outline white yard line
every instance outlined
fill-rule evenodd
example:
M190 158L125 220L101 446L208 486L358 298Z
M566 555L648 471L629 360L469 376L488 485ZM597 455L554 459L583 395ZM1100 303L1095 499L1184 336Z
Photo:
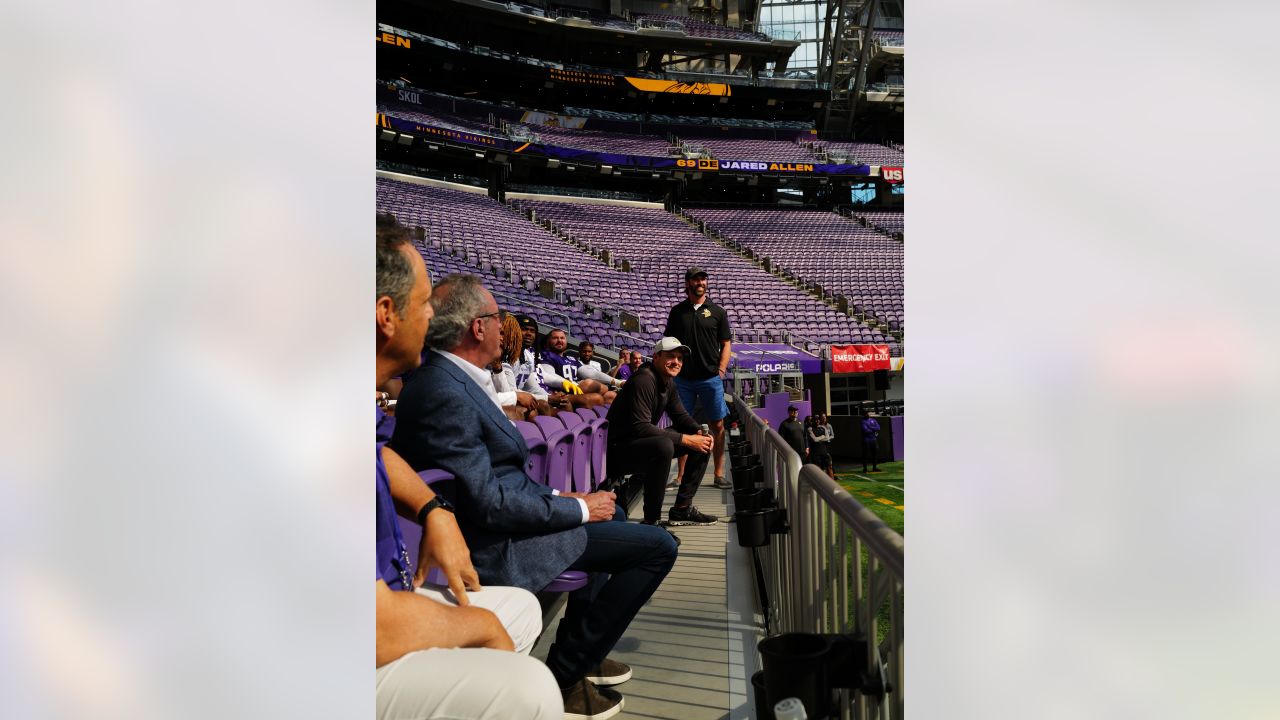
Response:
M877 481L864 475L857 473L850 473L855 477L859 478L865 481L871 482L875 482ZM897 486L886 484L886 486L895 489L905 492L904 488Z

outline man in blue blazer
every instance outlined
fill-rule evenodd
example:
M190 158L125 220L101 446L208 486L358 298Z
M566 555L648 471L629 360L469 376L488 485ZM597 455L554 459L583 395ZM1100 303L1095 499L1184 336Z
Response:
M562 689L568 718L608 718L622 709L622 695L602 687L626 681L631 669L606 657L634 617L670 571L678 552L673 538L662 528L627 522L612 492L558 494L528 477L524 470L529 452L522 436L493 401L492 375L485 369L501 352L501 314L493 297L473 275L451 275L436 286L430 300L436 312L426 339L431 351L422 367L407 379L397 404L397 426L390 445L416 469L441 468L456 476L454 494L458 523L472 553L472 561L483 583L511 585L538 592L564 570L580 570L594 574L588 586L571 594L546 663Z

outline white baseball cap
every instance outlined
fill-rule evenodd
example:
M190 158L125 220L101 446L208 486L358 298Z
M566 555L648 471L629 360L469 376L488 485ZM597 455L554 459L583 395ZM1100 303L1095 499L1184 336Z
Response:
M677 338L668 336L663 338L654 346L654 355L660 352L682 349L686 355L691 352L690 348L686 345L682 344Z

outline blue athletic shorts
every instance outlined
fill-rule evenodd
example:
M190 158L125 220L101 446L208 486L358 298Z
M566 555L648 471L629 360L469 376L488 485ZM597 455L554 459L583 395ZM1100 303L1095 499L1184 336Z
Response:
M723 419L729 414L724 398L723 381L718 375L707 379L698 381L685 380L679 377L675 378L678 395L684 408L700 422L708 423ZM697 400L701 403L699 408Z

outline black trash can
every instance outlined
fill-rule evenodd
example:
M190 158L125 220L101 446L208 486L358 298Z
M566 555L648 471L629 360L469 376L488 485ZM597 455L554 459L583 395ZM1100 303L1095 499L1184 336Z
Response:
M753 488L754 484L753 478L755 474L748 466L740 469L734 469L731 474L732 483L735 491L740 490L745 490Z
M756 671L751 677L755 712L752 717L756 720L774 720L775 718L772 708L767 701L764 683L764 671Z
M831 689L827 674L827 658L830 648L830 641L822 635L806 633L787 633L763 639L758 645L763 664L765 690L767 707L771 709L779 700L794 696L804 704L807 716L812 720L828 717L831 709Z
M743 547L760 547L770 544L769 521L770 510L743 511L739 510L733 515L737 529L739 545Z
M740 511L754 511L761 510L763 506L764 494L764 490L757 488L751 488L749 489L735 489L733 492L735 510Z
M736 471L740 468L747 467L760 463L760 457L756 454L747 454L749 455L731 456L731 468Z

